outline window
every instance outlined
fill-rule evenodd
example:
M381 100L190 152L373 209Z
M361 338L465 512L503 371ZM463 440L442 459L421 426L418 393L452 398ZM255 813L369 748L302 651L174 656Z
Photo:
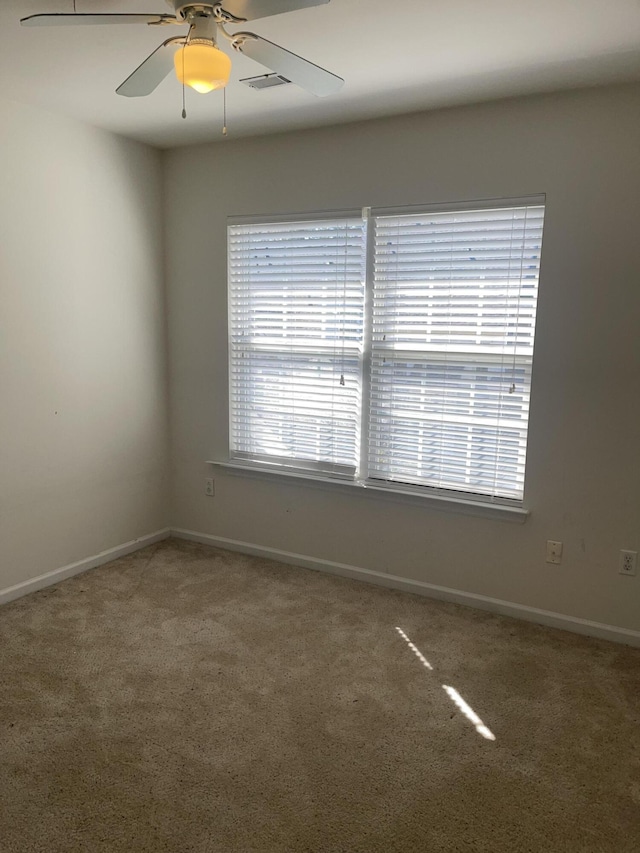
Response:
M363 348L363 312L366 245L364 221L360 212L356 216L302 221L238 225L229 228L230 334L230 417L232 458L300 467L322 473L353 478L357 469L361 403L361 359Z
M531 371L544 207L540 198L519 202L403 210L379 210L276 221L233 221L228 228L230 357L230 460L384 487L509 503L521 502L523 496Z

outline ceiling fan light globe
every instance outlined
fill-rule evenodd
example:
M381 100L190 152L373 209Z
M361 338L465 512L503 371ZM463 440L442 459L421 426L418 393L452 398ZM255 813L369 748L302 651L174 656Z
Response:
M211 83L203 80L200 81L196 80L192 80L187 84L197 92L201 94L204 94L212 91L220 86L215 83Z
M231 59L218 48L211 44L196 44L187 44L175 53L174 62L177 79L202 94L227 86L231 69Z

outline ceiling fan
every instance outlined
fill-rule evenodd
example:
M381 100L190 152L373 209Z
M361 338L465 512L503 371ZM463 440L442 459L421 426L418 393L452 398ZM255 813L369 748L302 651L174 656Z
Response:
M232 61L217 45L216 39L219 33L229 42L232 48L256 61L315 95L324 96L335 93L342 87L344 80L319 66L251 32L228 33L226 26L304 8L326 4L330 0L212 0L208 2L194 2L190 0L166 0L175 14L106 13L102 14L70 13L36 14L20 19L23 26L124 24L146 24L150 26L176 25L189 27L187 34L167 39L115 90L120 96L137 97L150 95L174 67L179 81L202 93L227 86Z

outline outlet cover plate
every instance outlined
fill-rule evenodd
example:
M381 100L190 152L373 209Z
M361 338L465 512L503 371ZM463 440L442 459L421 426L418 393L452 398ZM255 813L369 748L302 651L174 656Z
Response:
M620 550L619 569L619 573L628 576L636 576L637 570L637 552L628 550Z
M563 543L558 541L547 540L546 547L546 562L553 564L560 564L562 560L563 547Z

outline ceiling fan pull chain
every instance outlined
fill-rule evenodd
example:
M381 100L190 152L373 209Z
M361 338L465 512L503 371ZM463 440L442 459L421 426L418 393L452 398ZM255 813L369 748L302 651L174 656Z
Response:
M223 137L227 137L227 123L226 100L226 85L223 89L223 127L222 131Z
M182 112L181 114L183 119L187 118L186 106L186 102L185 81L184 83L185 75L184 70L185 62L184 55L185 47L183 44L182 49L183 82L182 80Z
M194 29L194 24L190 23L189 29L181 49L182 57L182 118L187 119L186 103L185 85L185 48L190 44Z

